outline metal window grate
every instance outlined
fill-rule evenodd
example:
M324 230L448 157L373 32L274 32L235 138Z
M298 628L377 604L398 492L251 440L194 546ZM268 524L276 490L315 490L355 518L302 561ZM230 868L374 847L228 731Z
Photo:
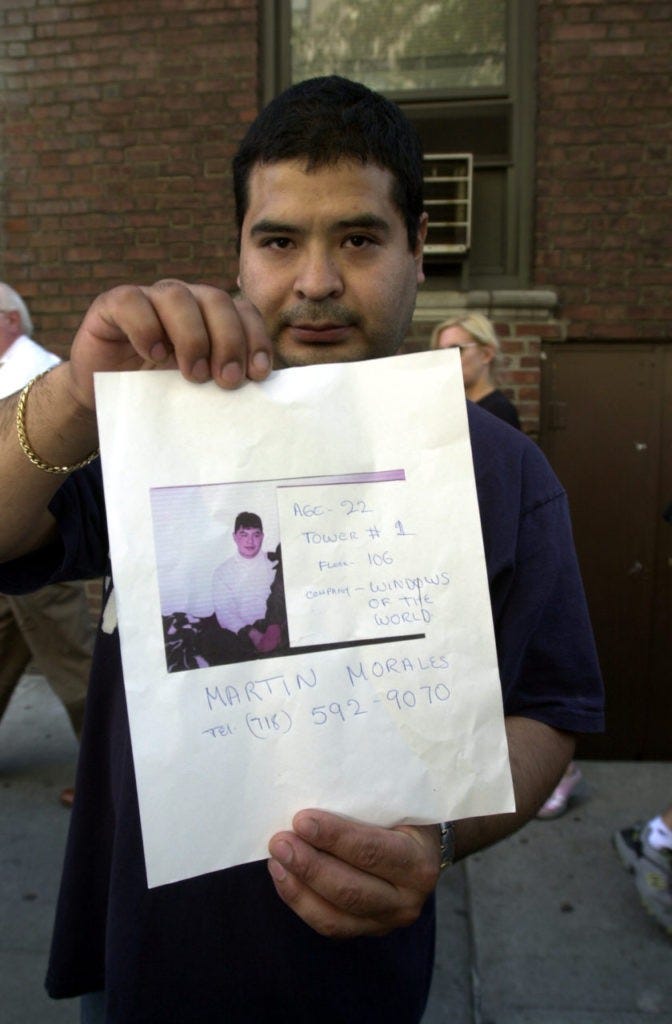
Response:
M426 255L436 257L444 256L457 257L467 254L470 249L473 175L473 154L450 154L430 153L424 155L424 173L425 207L429 217L428 233L424 251Z

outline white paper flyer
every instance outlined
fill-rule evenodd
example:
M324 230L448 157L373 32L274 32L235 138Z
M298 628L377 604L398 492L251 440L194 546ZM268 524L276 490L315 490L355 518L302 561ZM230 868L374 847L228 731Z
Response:
M117 611L149 886L154 886L266 857L268 839L304 807L318 807L371 824L423 823L514 810L501 696L459 357L444 350L358 363L304 367L276 372L263 384L249 382L234 392L186 382L176 370L96 375L96 397Z

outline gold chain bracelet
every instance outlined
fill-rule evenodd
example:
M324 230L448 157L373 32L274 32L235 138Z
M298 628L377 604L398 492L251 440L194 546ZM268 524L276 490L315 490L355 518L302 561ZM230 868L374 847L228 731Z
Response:
M99 449L94 450L83 460L74 464L66 466L53 465L42 460L33 449L28 439L25 424L25 411L28 396L35 382L43 377L50 371L48 370L37 375L27 383L21 392L17 406L16 421L16 426L20 447L30 462L42 471L54 474L65 475L86 466L99 456Z

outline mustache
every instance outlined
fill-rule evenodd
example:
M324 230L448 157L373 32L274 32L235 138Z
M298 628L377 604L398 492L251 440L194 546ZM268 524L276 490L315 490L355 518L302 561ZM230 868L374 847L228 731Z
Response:
M359 326L361 321L360 317L347 307L333 300L326 300L319 302L305 301L297 304L280 314L277 327L282 328L304 323L327 323L342 326Z

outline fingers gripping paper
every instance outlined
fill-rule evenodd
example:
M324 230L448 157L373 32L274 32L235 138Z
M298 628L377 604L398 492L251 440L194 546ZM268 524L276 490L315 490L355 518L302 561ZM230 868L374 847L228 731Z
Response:
M235 392L189 384L176 371L97 374L96 395L118 621L149 885L153 886L266 857L268 840L301 808L318 807L371 824L421 823L514 810L498 672L459 358L451 353L431 352L361 363L296 368L275 373L263 384L248 383Z

